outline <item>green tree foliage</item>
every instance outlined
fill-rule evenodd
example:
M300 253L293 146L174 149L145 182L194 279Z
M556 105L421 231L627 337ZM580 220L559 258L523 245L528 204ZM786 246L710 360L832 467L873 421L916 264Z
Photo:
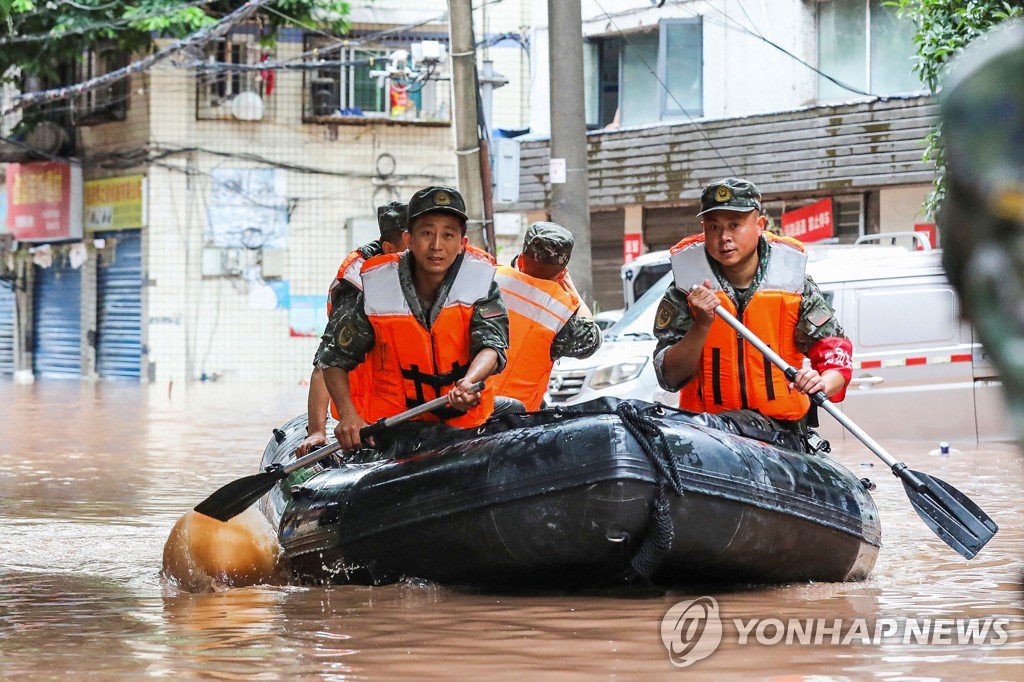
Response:
M895 0L887 4L897 7L901 16L914 22L918 26L914 39L917 55L914 70L933 94L937 92L951 60L969 44L994 26L1011 18L1024 16L1024 0ZM925 208L930 218L934 216L945 194L944 172L945 168L941 139L941 127L936 125L927 138L924 159L935 163L938 171L935 187L926 202Z
M160 37L179 38L210 24L243 5L245 0L140 0L136 1L108 0L0 0L0 75L10 79L12 66L20 67L21 75L34 76L47 81L58 81L61 67L74 60L79 60L86 49L104 43L113 43L116 47L134 53L152 49L155 39ZM344 0L272 0L256 16L262 28L264 42L273 43L280 28L286 25L315 25L339 32L345 30L349 4Z

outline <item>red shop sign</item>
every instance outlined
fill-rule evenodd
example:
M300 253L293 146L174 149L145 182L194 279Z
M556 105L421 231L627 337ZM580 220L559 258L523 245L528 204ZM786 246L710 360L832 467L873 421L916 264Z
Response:
M832 237L834 233L834 222L833 201L830 197L796 210L784 213L781 218L782 234L794 238L806 243L813 242Z
M41 162L25 164L9 164L6 171L7 177L6 185L8 202L7 227L17 241L44 242L83 238L83 181L81 168L62 162Z

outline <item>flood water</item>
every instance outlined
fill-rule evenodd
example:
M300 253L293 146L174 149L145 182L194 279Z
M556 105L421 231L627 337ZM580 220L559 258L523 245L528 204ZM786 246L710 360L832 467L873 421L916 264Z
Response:
M969 446L955 442L948 458L932 453L937 443L882 442L894 456L963 490L998 522L1002 529L977 558L968 563L934 537L914 513L898 480L864 446L847 444L832 453L859 476L869 476L879 485L874 494L882 516L884 545L871 578L861 583L699 588L666 592L571 594L484 594L414 583L377 587L260 587L190 595L162 582L159 574L163 543L177 518L225 482L255 471L271 429L304 410L306 388L209 384L180 387L44 382L32 386L0 385L0 679L247 679L680 679L850 679L912 680L935 679L1024 680L1024 613L1020 583L1024 569L1023 460L1015 446ZM772 644L770 627L741 644L736 619L842 619L847 628L855 621L1000 619L1005 636L959 644L956 634L928 643L890 639L875 643L856 636L848 643ZM673 667L659 633L663 616L673 604L705 595L716 598L725 627L721 645L713 654L685 669Z

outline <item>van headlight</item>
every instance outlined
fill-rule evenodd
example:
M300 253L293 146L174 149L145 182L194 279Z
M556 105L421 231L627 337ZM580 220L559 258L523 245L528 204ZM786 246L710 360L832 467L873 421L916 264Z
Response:
M600 389L616 385L635 379L639 376L649 359L645 357L631 357L615 364L607 365L598 368L591 377L587 385L594 389Z

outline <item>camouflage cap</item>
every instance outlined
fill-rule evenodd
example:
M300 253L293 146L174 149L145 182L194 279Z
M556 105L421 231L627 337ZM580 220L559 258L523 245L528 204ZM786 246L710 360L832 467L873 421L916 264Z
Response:
M410 222L421 215L431 212L445 212L456 216L464 221L468 220L465 202L461 194L454 188L442 186L432 186L417 191L410 200L408 204L408 221Z
M573 234L567 229L557 224L550 222L534 222L528 228L525 235L522 253L537 262L545 264L564 265L568 264L574 244Z
M719 180L706 186L702 192L699 216L714 210L727 210L739 212L747 212L753 210L761 211L761 193L753 183L743 179L730 177Z
M404 231L407 229L408 217L408 205L403 202L393 201L377 208L377 216L378 224L381 236L394 231Z

